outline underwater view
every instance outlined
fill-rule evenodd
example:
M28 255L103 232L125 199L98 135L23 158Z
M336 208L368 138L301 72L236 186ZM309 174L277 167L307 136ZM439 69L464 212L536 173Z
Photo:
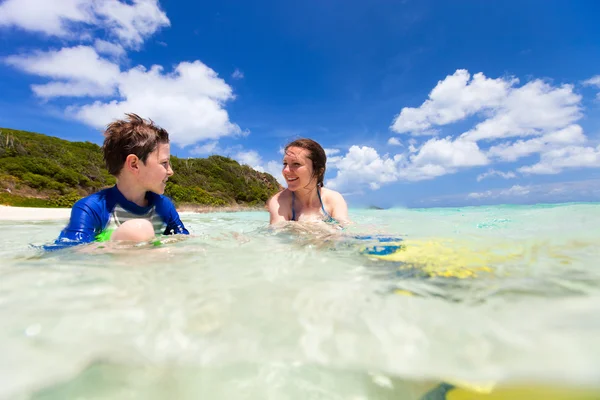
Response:
M291 223L276 229L269 227L267 212L180 214L192 237L163 239L159 245L107 248L100 246L45 252L38 247L54 240L67 221L0 221L0 399L326 399L599 399L600 391L600 204L580 204L372 210L349 210L353 225L343 230L324 225Z

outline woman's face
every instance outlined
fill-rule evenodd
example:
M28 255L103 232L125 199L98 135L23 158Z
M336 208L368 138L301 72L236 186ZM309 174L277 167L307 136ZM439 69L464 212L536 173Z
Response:
M308 159L309 151L305 149L297 147L288 147L283 158L283 168L282 173L287 183L289 190L293 191L314 185L316 186L316 179L313 175L313 169L312 160Z

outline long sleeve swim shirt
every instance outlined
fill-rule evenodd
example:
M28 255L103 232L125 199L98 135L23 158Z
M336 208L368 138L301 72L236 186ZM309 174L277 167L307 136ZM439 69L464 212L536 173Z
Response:
M115 185L86 197L76 202L72 209L69 223L61 232L53 247L66 247L78 244L107 240L115 229L125 222L131 219L145 219L151 221L156 235L189 234L181 220L172 202L168 197L151 192L146 193L148 205L144 207L138 205L126 199Z

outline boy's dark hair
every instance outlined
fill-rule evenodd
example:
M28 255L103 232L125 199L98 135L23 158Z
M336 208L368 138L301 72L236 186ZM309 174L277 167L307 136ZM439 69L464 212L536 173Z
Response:
M285 146L285 153L291 147L296 147L308 150L308 158L312 161L313 167L313 173L312 177L317 177L317 187L323 187L324 183L324 178L326 167L327 156L322 146L312 139L302 138L291 142Z
M157 148L158 144L169 143L169 136L167 131L155 125L153 121L144 119L133 113L126 113L127 118L123 120L118 120L108 125L104 133L105 139L102 147L104 160L110 174L117 176L121 171L128 155L135 154L145 165L148 155Z

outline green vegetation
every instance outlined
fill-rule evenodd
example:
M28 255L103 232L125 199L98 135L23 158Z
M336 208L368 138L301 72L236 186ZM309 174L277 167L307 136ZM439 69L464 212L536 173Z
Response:
M30 207L70 207L80 198L104 188L115 184L115 179L105 169L100 146L90 142L72 142L36 133L0 128L0 204ZM168 182L165 194L173 199L178 206L185 205L227 206L238 205L259 206L280 189L279 184L271 175L256 171L229 158L215 155L204 159L194 158L182 159L173 156L171 160L175 173Z

